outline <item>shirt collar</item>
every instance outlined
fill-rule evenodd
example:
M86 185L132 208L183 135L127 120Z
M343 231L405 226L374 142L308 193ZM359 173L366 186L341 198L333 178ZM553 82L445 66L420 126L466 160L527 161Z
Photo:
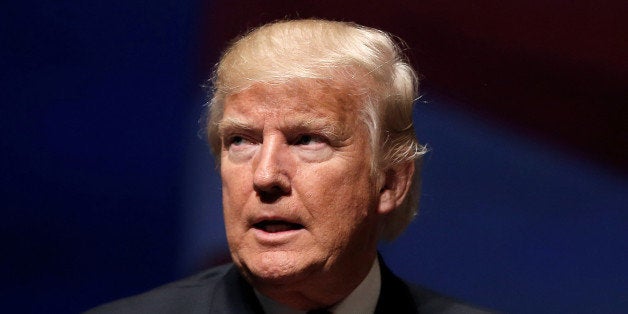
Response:
M381 278L379 262L376 257L369 272L362 282L344 299L328 310L335 314L362 313L374 313L380 293L381 285ZM255 293L263 308L265 313L272 314L302 314L307 313L304 311L294 310L267 297L255 290Z

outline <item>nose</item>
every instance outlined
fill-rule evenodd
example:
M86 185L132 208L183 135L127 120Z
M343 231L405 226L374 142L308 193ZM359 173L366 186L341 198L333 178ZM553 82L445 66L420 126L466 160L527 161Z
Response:
M273 202L282 196L289 194L291 189L290 180L288 170L288 164L289 160L287 148L278 136L272 136L265 139L262 144L253 170L254 171L253 180L254 188L263 202Z

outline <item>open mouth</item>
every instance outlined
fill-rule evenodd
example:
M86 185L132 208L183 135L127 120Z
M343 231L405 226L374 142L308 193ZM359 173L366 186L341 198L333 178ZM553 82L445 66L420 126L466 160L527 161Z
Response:
M254 224L253 227L256 229L262 230L269 233L283 232L287 231L303 229L303 225L288 222L279 220L265 220Z

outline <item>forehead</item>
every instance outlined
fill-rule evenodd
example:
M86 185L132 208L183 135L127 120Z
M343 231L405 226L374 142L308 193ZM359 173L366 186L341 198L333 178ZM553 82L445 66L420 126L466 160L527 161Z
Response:
M284 84L260 83L255 84L243 91L227 97L225 103L225 115L233 114L247 116L267 116L282 115L288 118L295 115L304 114L319 117L326 117L344 120L358 113L361 106L361 98L354 88L345 83L310 79L300 79Z

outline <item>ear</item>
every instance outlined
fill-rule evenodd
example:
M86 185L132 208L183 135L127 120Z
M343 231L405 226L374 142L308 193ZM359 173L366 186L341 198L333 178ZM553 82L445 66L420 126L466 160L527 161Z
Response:
M381 214L388 214L401 205L410 188L415 168L414 162L409 161L390 168L383 173L383 184L379 192L379 205L378 212Z

